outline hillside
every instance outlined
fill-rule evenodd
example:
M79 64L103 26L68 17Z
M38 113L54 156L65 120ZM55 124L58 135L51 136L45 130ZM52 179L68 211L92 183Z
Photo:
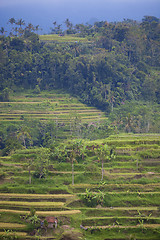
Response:
M55 27L50 35L38 36L35 32L34 26L16 26L16 20L13 26L12 36L1 35L0 40L0 75L1 79L0 86L0 100L4 102L9 101L11 95L21 89L30 89L38 93L45 90L50 91L57 89L62 89L66 92L79 98L81 102L89 106L95 107L104 112L109 118L109 122L116 127L118 131L139 133L152 132L159 132L160 127L159 123L160 83L160 55L159 40L160 42L159 23L159 19L155 17L145 16L140 23L132 20L126 20L116 23L98 22L93 25L85 25L81 24L71 27L64 31L59 31L59 27ZM129 129L127 126L129 121Z
M74 141L69 141L65 143L65 152L63 144L59 149L59 154L51 151L50 160L45 178L37 178L35 174L36 168L35 156L39 154L40 149L21 150L8 157L1 157L1 172L0 199L0 216L1 236L6 236L11 234L19 239L35 239L29 235L36 226L30 223L32 209L35 209L37 218L42 220L47 216L53 216L58 218L58 228L54 230L48 229L41 229L34 231L42 240L45 236L48 239L64 239L63 236L70 236L70 239L77 239L78 237L90 239L126 239L130 238L143 239L159 239L160 222L159 213L160 187L159 181L160 171L160 135L129 135L113 136L107 139L94 141L86 141L77 145L76 156L77 161L74 164L74 184L71 184L73 177L71 163L65 161L67 155L73 150ZM108 148L104 160L104 172L103 181L101 181L102 173L102 159L98 160L97 150L103 144L107 144ZM107 158L111 149L114 149L114 156ZM30 163L31 182L29 185L29 179L30 173L28 169ZM37 219L36 227L38 229L39 224ZM85 151L81 152L85 145ZM86 156L82 159L82 153Z
M83 138L98 139L108 135L115 130L113 127L109 127L108 119L104 113L94 107L90 107L82 103L76 98L62 90L43 91L38 93L38 94L33 91L23 91L10 95L10 102L0 102L0 121L1 143L1 154L4 155L9 154L14 150L25 147L34 147L38 146L49 147L59 142L64 139L71 138Z
M70 120L71 116L78 115L82 122L94 121L99 119L100 122L105 115L100 111L93 107L89 107L82 103L77 99L66 93L62 90L54 91L44 91L38 94L29 91L23 93L19 93L11 97L9 102L1 102L1 121L9 121L13 120L18 121L32 118L32 120L38 119L41 120L52 120L57 121L61 123L67 122L68 125Z
M139 22L127 19L122 22L109 23L105 21L97 22L92 25L78 24L74 26L68 22L68 27L64 32L56 22L51 34L39 36L35 27L31 23L27 26L21 24L13 18L9 21L12 26L11 34L7 36L1 28L0 45L0 191L0 239L40 239L75 240L80 239L111 240L142 239L149 240L160 239L160 180L160 113L159 109L160 97L160 19L152 16L146 16Z
M74 42L72 43L83 42L89 42L87 38L79 37L73 34L74 35L67 35L61 36L57 34L50 34L48 35L39 35L39 38L41 42L56 42L61 43L66 42L70 43Z

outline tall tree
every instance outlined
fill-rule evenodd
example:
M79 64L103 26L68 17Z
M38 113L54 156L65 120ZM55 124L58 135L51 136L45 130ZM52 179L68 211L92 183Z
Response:
M24 126L22 126L19 131L17 137L18 139L22 141L25 148L27 147L26 144L26 140L29 140L30 142L31 138L30 131L28 127Z
M6 35L4 34L8 31L5 31L4 27L1 27L0 32L2 35Z
M13 17L9 19L9 23L12 25L16 23L15 17L14 19Z
M9 19L8 23L10 23L13 27L13 24L17 23L16 22L15 17L14 19L13 17ZM12 37L14 29L12 26L12 28L11 33L10 33Z
M21 27L25 25L25 21L23 19L19 19L16 23L16 25L20 26L19 27L18 32L20 36L23 35L24 31L25 30Z
M68 18L65 20L66 27L68 28L66 32L69 34L73 31L72 30L73 25Z
M47 173L49 164L49 158L50 150L46 148L41 147L39 150L38 154L37 152L37 157L35 163L35 172L34 176L40 179L45 177Z
M108 153L108 147L106 143L105 145L97 146L99 147L95 148L95 152L98 157L98 160L101 161L101 167L102 165L101 170L101 181L103 181L104 175L104 160L108 158L107 151Z
M76 140L71 143L71 148L70 148L68 153L69 155L70 160L72 167L72 185L74 185L74 163L77 162L76 157L80 155L80 151L79 146L80 140Z

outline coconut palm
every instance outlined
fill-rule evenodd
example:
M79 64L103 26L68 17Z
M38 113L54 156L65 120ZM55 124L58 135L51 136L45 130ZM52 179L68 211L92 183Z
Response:
M108 147L105 143L105 145L102 145L97 148L95 148L95 153L97 154L99 162L100 160L102 165L101 171L102 173L101 181L103 181L104 173L104 160L108 157L107 154Z
M76 153L74 149L72 149L70 153L70 158L72 166L72 185L74 185L74 163L76 160Z
M35 28L34 27L32 23L29 23L27 27L26 28L30 33L33 29L33 32Z
M21 35L24 33L24 29L23 31L22 26L26 25L25 24L24 20L20 19L16 22L16 25L20 26L19 27L18 31L20 36Z
M38 31L42 29L39 28L39 25L36 25L35 27L35 31L37 32L38 35Z
M21 28L23 24L24 26L25 24L24 20L20 19L16 22L16 25L19 25Z
M10 18L8 22L12 25L16 23L16 22L15 18Z
M5 27L1 27L0 32L3 36L6 32L4 28Z
M79 146L80 141L78 139L76 142L75 140L72 144L72 147L71 148L68 152L70 161L72 166L72 185L74 185L74 162L77 162L76 157L76 156L80 155Z
M73 24L69 21L68 17L65 21L66 26L68 30L66 31L69 33L73 26Z
M23 126L22 126L18 133L17 138L22 141L25 148L26 148L26 141L27 139L31 140L31 135L30 137L29 129L27 127Z
M12 25L16 23L16 22L15 18L10 18L8 22L9 23ZM13 33L14 27L13 29L13 26L10 34L12 37Z

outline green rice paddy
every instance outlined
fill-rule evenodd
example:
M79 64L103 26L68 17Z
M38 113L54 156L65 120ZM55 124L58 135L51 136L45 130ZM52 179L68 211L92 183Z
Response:
M56 159L51 159L48 174L45 179L38 179L33 177L34 169L31 169L32 179L32 183L29 185L29 174L27 166L27 162L33 155L38 153L38 149L24 149L7 157L0 157L1 174L0 185L0 237L16 235L18 239L36 239L36 237L30 236L30 225L23 219L30 214L30 209L34 208L38 217L43 220L46 216L56 216L59 220L58 230L54 230L55 239L60 239L60 232L64 230L64 226L67 225L70 231L80 231L84 239L100 240L113 239L142 239L149 240L160 239L160 134L117 134L106 139L102 139L93 141L86 140L87 148L84 160L79 159L74 165L74 176L75 184L72 186L72 170L71 163L64 161L59 163ZM98 121L106 118L103 113L92 107L91 108L81 103L75 98L55 92L49 93L43 92L38 96L30 93L26 93L19 96L13 95L10 103L0 103L0 121L7 122L18 121L22 122L29 118L49 121L49 120L65 122L69 126L72 116L77 114L83 122ZM97 145L105 144L115 149L115 158L104 162L104 178L101 182L101 162L91 149ZM87 188L92 193L104 192L104 203L93 207L85 205L83 198ZM87 228L88 230L81 229L80 225ZM45 233L40 239L46 238Z

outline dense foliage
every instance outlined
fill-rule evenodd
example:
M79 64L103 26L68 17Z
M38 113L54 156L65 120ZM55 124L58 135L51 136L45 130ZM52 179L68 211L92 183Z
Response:
M68 43L40 43L38 35L33 32L33 27L22 29L22 24L19 28L18 36L9 37L1 36L1 46L0 50L1 60L1 85L0 87L2 92L1 99L7 98L6 87L10 89L14 89L19 86L30 88L36 88L36 84L42 89L49 89L55 87L65 88L71 92L80 96L84 102L108 111L114 106L121 104L127 100L140 99L151 100L159 103L160 99L159 91L160 87L159 73L157 69L160 67L160 21L158 18L146 16L140 23L130 20L125 20L120 23L111 23L103 22L97 23L93 26L82 26L79 31L71 30L75 35L86 37L91 42L78 43L80 42ZM71 28L69 23L69 29Z
M45 89L49 90L57 88L61 88L79 97L81 101L89 105L95 106L110 115L110 120L113 126L123 131L130 132L146 132L150 131L157 132L159 127L158 122L159 118L158 113L158 105L160 102L160 19L150 16L145 16L140 23L132 20L127 19L122 22L111 23L105 22L97 22L93 25L88 25L78 24L74 26L67 18L66 23L67 30L63 31L60 26L55 22L51 33L63 35L67 34L72 36L83 37L86 41L72 42L40 41L37 33L38 26L34 27L31 23L26 26L24 22L21 18L18 22L13 17L8 21L12 26L11 33L6 37L4 27L1 28L0 45L0 101L9 101L10 93L20 89L33 89L36 94ZM29 135L28 140L29 145Z

